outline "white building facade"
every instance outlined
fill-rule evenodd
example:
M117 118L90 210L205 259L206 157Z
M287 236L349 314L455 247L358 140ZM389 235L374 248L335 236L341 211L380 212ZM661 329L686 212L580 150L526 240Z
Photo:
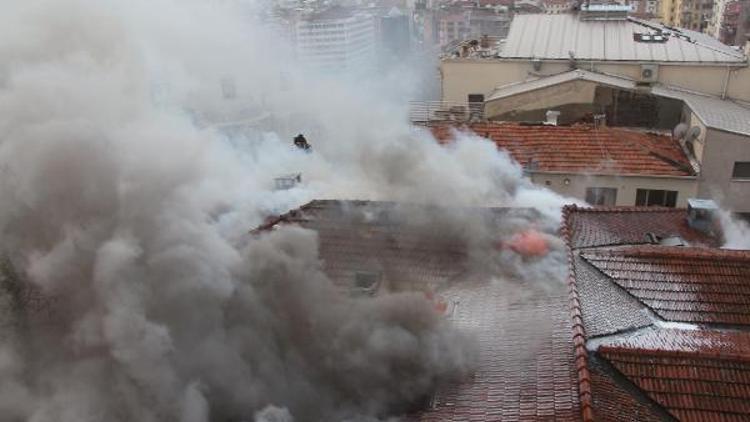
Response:
M320 70L331 71L345 71L358 69L372 65L375 59L376 47L375 21L372 15L360 12L347 10L326 11L301 17L295 23L295 43L297 59L304 65Z

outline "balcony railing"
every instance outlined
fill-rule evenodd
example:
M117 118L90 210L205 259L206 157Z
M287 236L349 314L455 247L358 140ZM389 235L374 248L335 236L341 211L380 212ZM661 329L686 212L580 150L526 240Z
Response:
M463 122L482 120L484 119L484 107L483 103L469 103L438 101L415 101L410 103L410 119L412 123L426 123L444 121L465 121Z

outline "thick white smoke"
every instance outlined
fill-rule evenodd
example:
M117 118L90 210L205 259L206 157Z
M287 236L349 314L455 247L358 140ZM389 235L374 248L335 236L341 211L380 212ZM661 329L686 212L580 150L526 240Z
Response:
M250 241L242 236L267 215L318 197L399 200L444 205L533 205L554 218L563 199L529 185L518 166L488 143L465 137L449 147L439 147L427 132L413 130L406 121L404 102L390 101L405 89L391 77L315 77L294 68L284 44L249 18L245 4L191 0L30 0L4 2L0 21L0 239L6 257L0 295L0 416L9 421L171 421L244 420L275 421L336 420L387 416L428 395L437 383L462 376L472 369L472 343L439 319L421 295L402 293L359 302L337 299L330 282L320 270L315 233L289 227ZM229 139L210 124L239 109L249 116L269 114L273 130ZM282 193L271 190L274 175L302 171L303 187ZM315 150L311 155L292 148L290 135L305 131ZM229 105L221 96L221 81L229 78L236 87L238 99Z
M750 225L746 222L735 217L729 212L722 209L719 213L719 222L721 226L721 230L724 240L723 248L729 249L750 250Z

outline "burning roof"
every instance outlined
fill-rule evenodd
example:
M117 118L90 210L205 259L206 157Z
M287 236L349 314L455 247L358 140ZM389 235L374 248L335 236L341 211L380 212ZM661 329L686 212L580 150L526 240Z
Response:
M560 278L565 272L564 250L555 236L556 223L545 221L540 214L529 209L485 208L446 209L420 205L361 201L315 201L270 221L255 233L271 230L280 225L298 225L317 232L323 269L344 294L348 294L360 271L381 274L381 290L415 290L439 297L444 306L436 306L456 327L475 336L478 342L478 366L472 376L456 384L442 386L423 409L410 415L409 420L431 421L548 419L575 420L579 414L576 373L565 285Z

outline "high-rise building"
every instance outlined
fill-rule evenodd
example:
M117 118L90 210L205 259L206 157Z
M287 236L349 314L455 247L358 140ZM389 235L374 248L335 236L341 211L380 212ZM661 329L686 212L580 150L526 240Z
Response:
M461 41L471 38L478 38L484 36L504 38L508 32L511 20L508 7L504 6L485 7L467 6L445 6L433 11L425 22L425 36L431 39L425 39L425 43L445 46L456 41Z
M742 46L746 43L750 29L750 0L717 0L714 9L714 15L709 30L710 34L726 44L731 45Z
M714 12L714 0L662 0L660 11L661 21L666 25L704 32L709 32L709 28Z
M386 15L380 18L380 40L382 52L386 59L402 59L408 55L412 46L410 21L409 16L404 13L394 6Z
M320 70L335 71L343 71L354 70L369 66L374 62L376 50L375 27L373 15L352 9L339 7L305 14L298 16L294 25L296 55L301 64Z

